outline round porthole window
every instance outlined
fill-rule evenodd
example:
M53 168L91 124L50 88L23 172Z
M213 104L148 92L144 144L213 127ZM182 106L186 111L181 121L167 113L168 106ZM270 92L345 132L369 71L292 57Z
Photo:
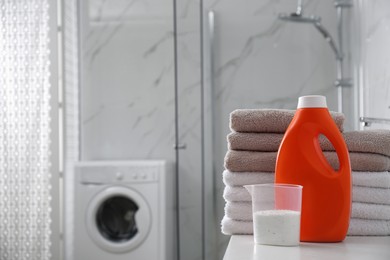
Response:
M116 242L124 242L129 240L133 238L138 232L137 224L135 218L136 213L139 209L138 205L132 200L127 197L121 196L115 196L106 199L98 208L96 215L96 224L99 231L102 236L111 241Z
M87 225L89 234L96 244L107 251L120 253L132 250L140 244L147 236L149 232L151 223L151 212L149 206L140 194L130 189L123 187L110 187L100 193L91 201L87 215Z

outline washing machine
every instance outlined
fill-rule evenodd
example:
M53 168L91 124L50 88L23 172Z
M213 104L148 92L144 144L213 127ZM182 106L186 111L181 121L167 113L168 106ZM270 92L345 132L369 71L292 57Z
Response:
M173 167L169 166L166 161L154 160L152 161L100 161L80 162L75 166L74 177L75 182L74 207L73 251L72 258L76 260L86 260L90 259L99 260L170 260L175 259L175 216Z

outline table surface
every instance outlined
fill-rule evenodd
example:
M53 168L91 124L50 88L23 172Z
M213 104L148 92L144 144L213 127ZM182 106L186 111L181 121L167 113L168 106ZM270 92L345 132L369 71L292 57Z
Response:
M235 235L230 238L230 241L224 256L224 260L244 260L248 259L253 260L258 260L269 259L276 260L280 259L287 260L304 260L308 259L323 260L350 260L390 260L390 236L384 237L347 237L343 242L337 243L300 243L300 245L295 247L270 246L266 245L256 245L253 240L253 236L249 235Z

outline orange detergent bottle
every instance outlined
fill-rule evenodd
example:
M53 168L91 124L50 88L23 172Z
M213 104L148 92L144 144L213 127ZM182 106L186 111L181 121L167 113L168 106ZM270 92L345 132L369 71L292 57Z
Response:
M298 184L303 185L300 240L308 242L338 242L344 240L348 230L351 210L351 170L348 150L340 131L333 120L328 110L325 96L304 96L299 98L297 110L285 134L278 151L275 174L275 183L282 183ZM323 135L334 145L339 161L339 170L334 170L327 161L320 147L319 140L319 135Z

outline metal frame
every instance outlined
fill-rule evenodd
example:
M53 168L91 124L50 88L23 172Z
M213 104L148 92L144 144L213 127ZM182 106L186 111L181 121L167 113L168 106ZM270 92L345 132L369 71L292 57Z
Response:
M62 205L61 201L60 174L60 155L62 154L59 149L62 149L60 145L60 102L59 104L60 96L59 84L60 80L59 65L60 60L58 54L59 56L58 21L58 5L57 1L49 1L49 37L50 41L49 45L50 53L50 77L51 91L50 89L51 98L50 102L51 108L50 114L51 120L51 132L50 136L51 142L50 147L51 153L51 192L50 190L51 198L50 206L51 208L51 225L50 223L51 236L50 240L51 244L50 250L52 259L62 259L61 222L62 218L60 213Z
M384 118L365 117L364 117L360 117L359 120L362 124L364 127L368 127L372 125L373 123L380 124L389 124L390 126L390 119Z

